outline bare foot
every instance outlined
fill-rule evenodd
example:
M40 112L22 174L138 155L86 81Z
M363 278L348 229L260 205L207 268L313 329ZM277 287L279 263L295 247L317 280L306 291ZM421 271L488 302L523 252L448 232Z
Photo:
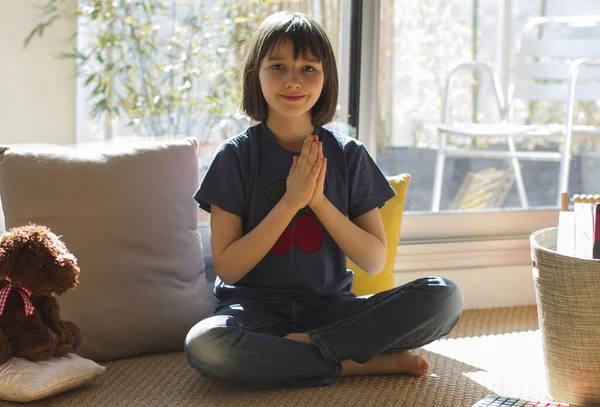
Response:
M308 344L312 344L312 342L310 338L307 333L292 333L285 335L284 338L287 339L304 343Z
M371 360L364 364L360 364L351 360L342 361L342 376L359 375L396 374L407 374L415 376L423 376L429 371L430 363L428 359L419 355L414 355L408 351L404 352L395 352L385 353Z
M395 352L385 353L363 364L358 363L351 360L346 360L342 362L342 375L346 376L355 375L397 374L407 374L415 376L423 376L429 371L430 363L427 358L407 352ZM313 344L307 333L291 333L284 336L285 339L291 340L308 344Z

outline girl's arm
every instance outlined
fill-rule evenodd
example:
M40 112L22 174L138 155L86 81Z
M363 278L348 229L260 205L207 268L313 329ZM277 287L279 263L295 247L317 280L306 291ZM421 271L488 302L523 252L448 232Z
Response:
M319 206L312 208L322 224L344 253L363 270L369 274L374 275L380 272L385 267L387 246L385 232L378 207L356 218L351 221L338 210L328 199L324 197Z
M213 260L216 273L225 284L235 284L260 262L273 246L293 218L297 211L293 206L288 204L282 199L254 229L242 237L242 219L238 216L230 213L214 205L211 205L211 243Z

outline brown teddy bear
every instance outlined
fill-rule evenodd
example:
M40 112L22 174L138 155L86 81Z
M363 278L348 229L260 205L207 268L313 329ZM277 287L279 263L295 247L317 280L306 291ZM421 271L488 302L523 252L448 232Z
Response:
M39 361L55 357L64 357L76 350L81 343L81 331L73 322L63 321L59 314L59 306L55 297L76 286L79 270L75 256L69 252L63 242L45 226L30 225L13 228L0 236L0 364L13 357L25 358L32 361Z

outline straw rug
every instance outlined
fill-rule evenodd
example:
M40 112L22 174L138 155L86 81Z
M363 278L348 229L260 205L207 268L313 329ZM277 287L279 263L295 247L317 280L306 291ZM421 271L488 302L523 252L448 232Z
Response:
M189 367L182 353L162 354L105 363L106 373L82 388L44 400L27 404L27 406L68 407L144 407L148 406L167 407L184 407L255 406L260 407L313 406L355 406L468 407L484 396L491 393L521 397L546 399L541 345L535 306L521 307L465 311L458 326L446 339L435 342L418 351L431 359L431 372L426 377L390 376L350 378L338 378L332 386L292 390L252 391L222 382L201 377ZM17 406L14 402L0 405Z

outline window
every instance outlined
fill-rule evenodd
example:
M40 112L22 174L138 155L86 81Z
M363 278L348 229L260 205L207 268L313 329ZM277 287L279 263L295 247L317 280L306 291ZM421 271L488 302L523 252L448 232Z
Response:
M183 107L178 109L166 109L159 116L133 118L123 115L118 119L104 115L97 120L90 119L91 100L93 86L85 86L85 78L79 79L78 106L78 140L89 140L134 136L157 137L196 137L200 143L200 164L202 172L206 171L216 147L225 139L243 132L251 123L237 112L241 96L241 76L248 43L255 29L266 16L281 10L299 11L311 15L321 23L327 32L337 56L340 82L340 100L334 121L327 126L341 134L352 134L353 130L348 122L348 75L350 16L345 6L350 3L337 0L315 1L311 0L255 2L231 0L219 0L207 2L168 2L165 8L158 7L150 14L144 14L140 5L128 5L132 10L117 9L116 13L132 14L140 23L133 24L138 32L155 38L158 46L149 46L152 52L148 53L131 38L131 50L122 66L134 68L123 76L116 75L114 81L123 83L128 82L139 87L132 95L140 99L137 103L147 103L142 96L150 87L156 99L156 109L162 108L159 100L177 97L185 98L178 103ZM90 26L88 19L82 18L79 22L78 46L83 49L91 45L89 34L99 27ZM134 75L143 75L152 81L150 86L140 86ZM155 64L161 66L162 74L151 76L148 66ZM207 214L201 211L202 220L207 220ZM186 85L190 88L181 91Z
M541 15L588 14L600 11L600 7L591 0L577 0L568 4L556 0L522 3L493 0L434 0L426 3L407 0L321 0L286 0L263 2L245 2L234 0L216 0L191 4L171 1L165 9L157 10L150 23L161 46L149 58L165 67L165 75L157 79L167 83L183 79L178 69L187 63L187 72L195 72L188 95L192 100L176 128L163 128L153 120L151 127L160 130L148 136L194 136L201 141L201 166L205 171L216 146L224 139L242 131L250 124L236 113L239 96L239 79L247 42L253 30L265 16L279 10L295 10L307 13L319 20L329 34L338 58L340 97L337 116L329 127L343 134L357 135L367 146L386 175L409 171L413 179L407 199L402 240L417 241L433 239L486 238L497 236L526 236L534 230L556 223L558 162L519 161L529 206L523 206L507 159L467 158L446 158L438 213L431 213L436 159L440 139L434 127L441 117L444 84L449 66L458 61L476 59L488 61L497 72L506 92L514 62L510 57L517 48L517 41L527 18ZM492 83L484 77L469 72L457 80L452 96L455 120L494 123L499 115L493 108ZM598 180L590 176L599 166L597 138L574 138L569 191L575 193L600 191ZM78 98L78 140L89 140L108 137L124 137L140 132L123 120L111 120L105 116L98 121L89 121L89 91L80 79ZM524 107L529 116L523 119L562 119L550 105L530 104ZM596 103L578 104L577 118L581 124L597 125L599 116ZM559 139L530 139L519 141L518 147L528 152L558 147ZM480 146L475 138L454 136L451 140L460 147ZM86 44L86 31L94 28L80 20L79 46ZM500 141L486 140L482 146L498 149L507 148ZM174 112L166 112L159 120L160 124L173 122ZM483 201L485 205L474 205L467 198Z
M78 135L81 140L136 136L153 137L172 137L191 136L200 139L202 147L201 160L204 166L208 163L216 146L223 140L245 130L251 123L237 112L241 96L241 75L247 47L254 30L266 16L281 10L300 11L311 15L323 25L329 36L339 61L348 58L343 49L348 44L344 36L349 27L348 15L342 9L342 2L337 0L315 1L310 0L294 1L284 0L264 2L250 2L227 0L205 2L182 2L170 1L165 8L157 8L149 15L139 16L140 24L138 36L146 30L154 36L158 45L153 48L154 54L138 52L132 44L132 60L126 63L134 66L133 74L148 74L147 66L151 64L160 66L163 74L150 78L157 98L166 99L167 94L161 93L161 86L172 92L178 90L173 85L189 86L191 91L179 94L191 99L189 103L179 103L185 108L172 111L167 109L161 116L150 119L144 117L134 120L124 114L118 121L113 117L111 126L106 115L94 122L89 118L91 89L81 81L79 95ZM352 132L347 125L347 86L341 86L338 113L329 127L345 134ZM89 32L95 28L89 26L87 19L81 18L79 25L79 48L90 47ZM126 81L136 83L129 71L127 76L114 78L120 86ZM339 63L339 77L347 81L348 74L343 63ZM147 17L152 21L141 21Z
M405 209L407 213L403 227L403 241L418 241L437 239L484 239L513 236L526 236L537 229L556 225L557 215L559 162L519 160L528 206L522 205L509 160L486 158L445 158L439 213L432 213L432 206L436 161L440 139L436 126L441 121L445 82L449 68L456 63L467 60L482 60L490 63L498 75L505 92L512 88L511 75L518 62L515 57L523 27L529 17L569 15L589 15L600 13L600 5L592 1L578 0L566 3L556 0L521 2L489 0L436 0L425 2L406 0L382 0L374 2L363 2L365 15L374 14L377 23L370 34L378 41L378 49L370 57L363 55L363 63L370 64L377 75L372 103L373 113L368 124L360 123L359 138L368 144L378 163L386 174L410 173L412 178ZM463 122L496 123L500 117L494 106L492 83L486 77L467 72L456 78L452 95L454 121ZM596 175L600 166L600 137L581 133L573 138L568 189L570 193L598 193L600 185ZM516 103L518 123L564 123L564 107L562 103ZM598 101L578 103L575 115L575 124L600 127L600 113ZM560 149L559 137L532 137L518 139L516 148L528 152ZM463 149L485 147L498 150L507 150L504 140L454 136L452 141ZM537 34L542 38L564 37L573 39L598 37L600 32L548 29ZM361 103L361 109L370 107Z

